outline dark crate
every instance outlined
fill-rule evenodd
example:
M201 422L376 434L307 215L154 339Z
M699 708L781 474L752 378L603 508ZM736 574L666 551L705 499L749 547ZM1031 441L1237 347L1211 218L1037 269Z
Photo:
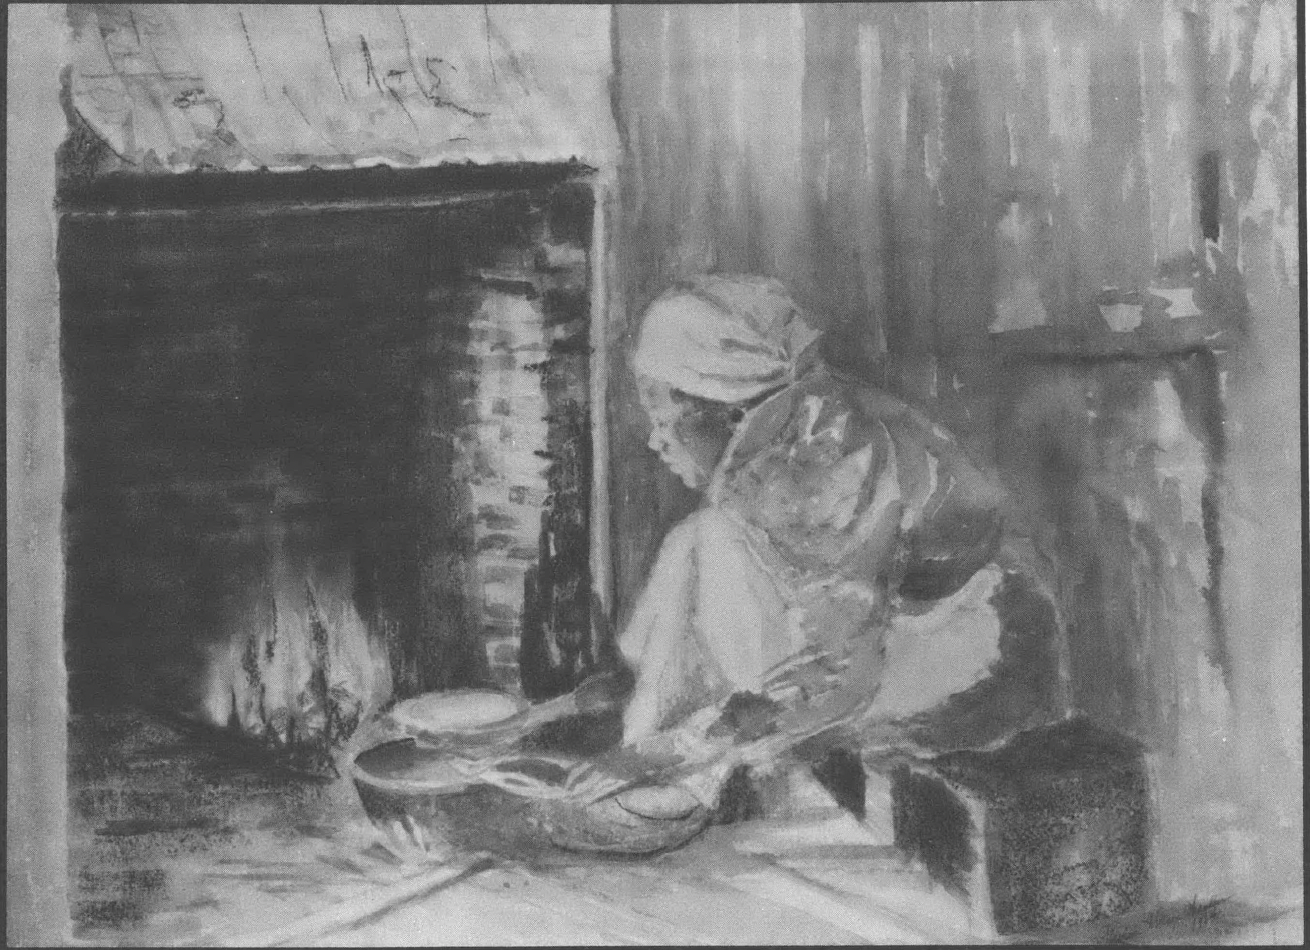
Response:
M894 831L897 846L922 861L934 879L965 897L989 916L998 935L1075 925L1127 912L1143 903L1149 892L1149 794L1142 750L1134 743L1077 719L1022 734L994 752L958 752L896 768L892 784Z

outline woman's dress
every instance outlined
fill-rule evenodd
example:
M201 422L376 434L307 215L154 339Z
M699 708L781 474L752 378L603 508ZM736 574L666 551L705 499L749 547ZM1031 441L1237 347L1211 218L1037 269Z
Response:
M624 720L624 744L689 761L712 761L730 746L754 743L765 757L804 736L862 717L906 719L980 683L1000 658L1001 623L991 603L1005 575L991 560L1000 545L1005 494L945 432L905 404L820 366L754 408L742 422L708 488L705 506L670 531L618 646L638 677Z

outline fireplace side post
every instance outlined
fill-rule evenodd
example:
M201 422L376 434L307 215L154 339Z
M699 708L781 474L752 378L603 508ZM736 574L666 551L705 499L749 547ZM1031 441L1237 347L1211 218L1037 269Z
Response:
M65 10L62 4L14 5L8 9L7 222L6 290L8 543L7 729L8 749L6 943L14 947L65 944L70 926L67 891L66 815L67 683L63 642L64 570L61 533L64 481L62 392L58 290L55 257L55 154L67 130L59 99Z
M605 616L604 629L608 630L614 614L613 571L610 539L609 462L608 390L609 380L610 334L616 330L611 318L609 289L616 261L609 245L609 236L616 198L612 174L602 172L593 183L593 221L591 245L590 296L591 300L590 331L591 357L589 375L592 450L590 540L590 562L591 588ZM614 645L593 640L594 659L602 659ZM604 636L604 631L595 629L597 619L593 617L593 638Z

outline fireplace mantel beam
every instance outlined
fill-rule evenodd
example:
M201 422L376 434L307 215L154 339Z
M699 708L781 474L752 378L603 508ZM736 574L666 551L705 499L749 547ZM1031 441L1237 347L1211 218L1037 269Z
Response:
M250 209L268 213L385 207L410 208L443 205L551 189L559 185L590 180L597 170L577 161L551 163L471 164L402 169L382 165L352 170L325 170L312 167L295 173L251 172L200 172L171 175L113 173L87 181L64 181L57 190L57 207L61 214L174 213L234 209Z

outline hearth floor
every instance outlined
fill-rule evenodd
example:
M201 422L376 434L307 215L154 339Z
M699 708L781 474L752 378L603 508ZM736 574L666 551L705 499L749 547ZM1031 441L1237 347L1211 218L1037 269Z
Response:
M985 934L963 901L946 892L892 848L886 784L870 780L869 813L862 825L818 795L788 818L712 827L685 848L655 857L621 861L565 855L543 864L458 856L439 859L405 835L383 833L370 825L349 782L293 779L235 759L145 714L124 713L76 716L70 726L70 890L75 942L94 945L302 945L917 944L986 942ZM1242 928L1226 927L1213 907L1122 922L1114 933L1096 927L1066 933L1068 943L1122 942L1125 926L1134 943L1299 943L1304 930L1300 913Z

